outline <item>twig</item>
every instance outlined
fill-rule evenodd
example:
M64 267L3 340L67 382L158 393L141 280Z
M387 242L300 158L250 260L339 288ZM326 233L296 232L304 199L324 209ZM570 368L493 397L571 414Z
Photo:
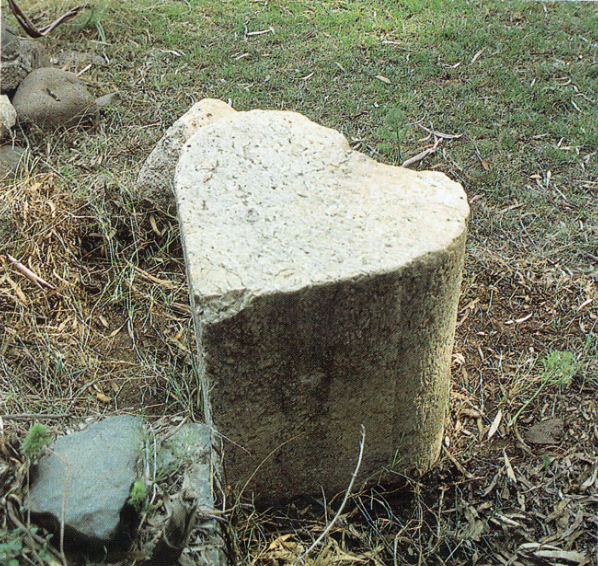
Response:
M422 160L430 154L435 152L438 146L442 139L443 138L435 137L434 147L429 148L418 154L403 162L402 167L408 167L413 164Z
M295 565L300 562L302 563L305 559L322 541L328 534L340 516L350 496L352 488L361 465L365 442L365 427L361 424L361 431L362 437L360 443L360 448L358 460L343 500L336 514L323 532L302 555L297 558L294 563Z
M55 453L63 462L67 468L67 474L64 483L62 497L59 539L60 544L59 548L62 560L64 566L68 566L68 564L64 548L65 526L66 503L68 487L71 475L72 468L71 463Z
M20 500L13 494L10 494L6 500L6 507L8 515L11 520L16 527L21 529L24 532L29 543L28 545L39 564L43 566L46 562L42 561L35 548L35 543L39 544L41 547L45 547L55 557L60 560L62 558L58 552L50 545L46 545L47 541L40 536L34 533L23 524L17 516L17 514L13 505L13 498L20 508L21 504Z
M467 471L463 467L449 451L443 443L442 448L445 453L451 461L457 468L466 478L471 480L475 478L475 476Z
M420 128L432 135L439 138L448 139L457 139L463 136L462 135L462 134L455 135L451 134L446 134L439 132L435 131L433 128L429 129L420 124L417 124Z
M160 279L143 270L137 266L129 262L128 262L131 267L144 278L152 282L163 286L169 289L176 289L178 286L170 281Z
M25 420L42 419L60 419L68 417L73 417L72 413L58 414L31 413L30 413L23 413L19 414L5 414L1 417L6 420Z
M7 253L8 258L22 274L38 285L41 288L42 285L54 290L55 286L47 282L17 260L9 254Z
M513 428L516 438L521 449L525 452L531 456L535 457L534 453L528 446L525 442L520 433L517 422L515 422Z
M62 23L74 17L83 9L89 7L89 4L82 4L72 9L68 12L64 14L52 23L39 30L23 12L14 0L7 0L10 7L15 17L22 28L30 37L37 38L42 37L48 34Z

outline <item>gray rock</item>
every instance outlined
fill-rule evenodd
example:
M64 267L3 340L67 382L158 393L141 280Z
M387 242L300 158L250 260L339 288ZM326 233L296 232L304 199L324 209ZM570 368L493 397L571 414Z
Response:
M97 110L102 110L108 106L120 100L121 96L119 92L114 92L101 96L96 99L94 105Z
M384 165L352 150L343 136L294 113L251 111L204 126L185 144L176 172L176 196L198 345L206 421L227 439L223 444L226 481L240 489L249 481L245 496L253 491L257 500L278 501L299 495L342 492L347 488L356 464L363 424L367 436L358 483L388 468L400 471L430 468L439 454L449 390L449 374L469 210L463 188L441 173L416 171Z
M173 466L184 468L183 485L181 495L187 500L193 501L197 510L196 519L201 525L201 541L195 540L194 549L199 550L203 564L226 565L225 544L220 525L214 518L214 507L215 503L214 492L220 487L219 483L222 473L218 460L212 448L213 443L212 432L208 425L189 423L182 426L164 443L158 453L159 470L163 473L168 473ZM162 550L157 546L154 557Z
M15 125L17 116L16 111L10 102L8 96L4 95L0 95L0 141L10 137L10 131Z
M31 123L43 127L53 127L74 125L95 115L98 111L94 98L87 90L84 84L75 74L57 69L47 67L38 69L30 73L21 83L13 99L13 105L17 112L18 119L23 123Z
M3 180L15 175L17 172L19 167L23 162L26 157L26 150L21 148L9 145L0 146L0 180Z
M559 444L561 438L564 430L564 420L557 418L552 418L535 424L525 432L525 438L530 444L545 445L555 445Z
M1 56L2 61L10 61L16 59L18 56L19 42L19 38L6 24L6 23L3 17L0 26L0 34Z
M58 536L60 520L64 515L66 544L79 551L85 548L91 553L101 553L105 547L112 551L123 550L130 543L135 521L132 509L126 505L132 484L140 477L138 466L143 440L142 419L127 416L109 417L89 426L86 430L59 438L50 454L42 458L35 470L26 506L30 509L33 521L49 529Z
M0 95L0 122L5 126L10 129L15 125L17 116L16 111L11 103L9 98L5 95Z
M11 92L15 90L26 76L33 70L49 64L49 58L44 48L37 42L28 38L22 38L18 36L7 27L3 18L1 24L1 62L0 75L1 93Z
M186 141L203 126L208 125L226 116L235 114L234 110L227 104L222 101L213 99L204 99L196 104L169 128L148 157L141 169L136 184L135 193L140 200L146 200L166 211L174 207L174 176L180 153Z

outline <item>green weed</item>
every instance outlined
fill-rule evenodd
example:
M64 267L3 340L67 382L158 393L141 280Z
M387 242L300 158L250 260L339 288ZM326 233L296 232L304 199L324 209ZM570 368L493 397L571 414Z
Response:
M573 378L578 371L579 365L573 353L566 351L553 351L540 360L544 368L541 376L539 385L531 396L516 413L512 420L513 424L521 414L538 396L545 388L552 386L557 386L560 392L569 387Z
M0 533L0 563L9 566L20 566L19 557L23 548L23 540L24 532L17 530L15 531Z
M543 378L549 385L555 385L561 390L568 387L579 368L579 364L573 353L568 351L553 351L541 361L544 367Z
M34 424L31 428L22 445L21 448L22 453L33 460L42 455L45 449L52 441L50 434L46 428L46 427L40 424Z
M138 511L136 512L141 512L143 508L147 502L147 488L143 479L138 480L132 485L128 502L131 505Z

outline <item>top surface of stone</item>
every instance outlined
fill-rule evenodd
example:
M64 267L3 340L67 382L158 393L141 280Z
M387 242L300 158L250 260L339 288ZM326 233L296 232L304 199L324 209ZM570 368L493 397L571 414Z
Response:
M129 496L131 484L138 478L136 466L141 455L143 436L141 419L125 415L109 418L91 425L83 431L62 437L57 440L51 453L41 460L37 468L37 474L30 491L28 503L33 513L49 513L60 519L64 505L64 518L67 526L88 537L105 541L110 540L119 525L121 511Z
M392 270L428 253L442 250L465 230L469 209L463 188L440 173L415 171L381 164L351 149L343 136L336 131L318 125L297 113L251 110L204 127L187 141L179 162L176 179L177 201L185 246L189 276L195 292L207 297L240 290L258 293L298 289L309 285Z

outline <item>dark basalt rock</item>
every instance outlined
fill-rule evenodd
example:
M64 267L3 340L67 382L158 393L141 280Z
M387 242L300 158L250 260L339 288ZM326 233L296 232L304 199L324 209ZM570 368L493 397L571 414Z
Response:
M88 556L104 558L127 549L132 542L137 522L136 510L128 503L131 486L141 476L138 469L143 447L143 432L141 419L128 416L116 416L91 425L84 431L68 435L57 440L50 454L44 457L32 471L31 487L26 503L33 521L54 533L54 541L60 541L60 521L64 520L65 549L79 551Z

